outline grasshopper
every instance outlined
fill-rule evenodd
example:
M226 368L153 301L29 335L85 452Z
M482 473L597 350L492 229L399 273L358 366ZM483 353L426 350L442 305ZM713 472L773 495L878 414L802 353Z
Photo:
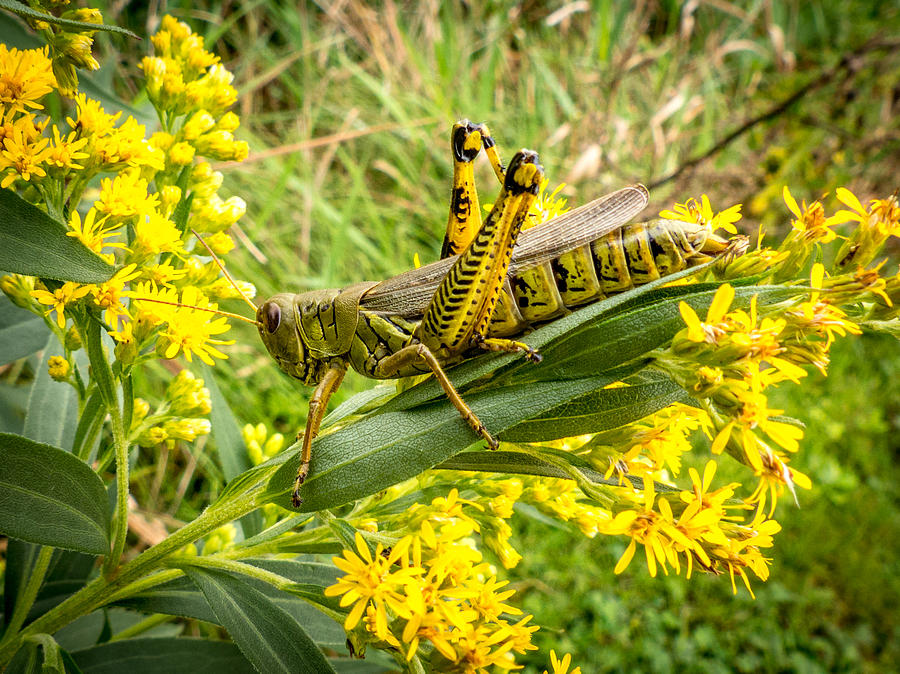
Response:
M309 472L312 440L316 437L330 397L336 391L349 367L370 378L389 379L432 373L466 422L493 449L499 444L455 389L444 369L485 350L520 352L530 361L540 362L540 353L517 339L537 324L551 321L577 307L723 255L741 255L747 248L746 236L729 242L711 234L705 226L666 219L624 226L648 204L648 191L641 185L628 186L520 234L545 175L535 152L521 149L504 168L487 126L465 120L454 125L451 135L454 169L450 211L441 260L381 282L362 282L340 289L275 294L256 309L256 322L261 339L281 370L315 388L302 438L301 462L291 495L295 508L301 504L301 487ZM474 161L483 149L501 185L500 194L483 222L474 179Z

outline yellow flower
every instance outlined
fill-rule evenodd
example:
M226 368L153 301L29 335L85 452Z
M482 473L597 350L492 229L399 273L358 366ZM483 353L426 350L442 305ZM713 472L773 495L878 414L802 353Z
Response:
M46 170L40 165L47 160L51 153L51 149L47 147L49 139L40 137L32 138L21 125L16 125L11 136L6 136L3 140L3 145L0 151L0 171L12 169L0 182L0 187L7 188L18 178L28 182L34 177L40 178L46 176Z
M152 210L146 214L141 214L134 225L134 235L131 246L131 259L141 261L162 253L179 253L183 251L182 233L175 224L156 210Z
M688 329L687 337L692 342L704 342L715 344L724 335L724 329L721 324L733 300L735 293L733 287L728 284L722 284L717 290L707 312L707 318L705 323L700 321L698 316L692 307L684 302L680 302L679 310Z
M571 670L569 669L571 662L571 654L567 654L561 659L557 658L555 651L551 649L551 663L552 673L545 670L543 674L581 674L581 670L579 666Z
M120 127L113 129L111 133L98 139L96 145L96 151L104 170L114 170L124 166L139 167L147 167L157 170L163 170L165 166L164 154L145 139L145 127L137 122L133 117L128 117Z
M48 315L56 310L57 318L57 323L60 328L64 328L66 323L64 312L67 305L71 304L88 294L91 290L91 286L87 285L83 285L73 282L66 282L61 287L56 289L52 293L46 290L35 290L31 292L32 297L42 304L51 306L51 309L47 311Z
M799 233L805 242L810 243L819 241L823 243L827 243L836 239L838 235L830 228L845 221L840 215L825 218L824 208L818 200L807 206L804 200L801 208L785 185L783 190L783 198L789 209L797 218L791 222L793 229Z
M741 204L735 205L717 214L713 212L708 198L704 193L699 202L693 197L683 204L677 202L673 210L664 210L660 212L660 217L669 219L682 220L708 226L713 233L720 228L732 234L737 234L737 229L733 224L741 219Z
M108 323L116 325L118 317L129 315L122 302L125 284L139 276L140 272L136 270L136 264L129 264L116 272L109 280L99 285L91 286L91 291L98 306L105 311L105 319Z
M97 211L113 218L117 221L122 221L146 213L152 212L160 204L156 193L148 193L148 181L142 178L139 171L132 170L122 172L113 179L106 178L101 181L100 198L93 204Z
M161 336L163 340L161 344L165 358L171 359L176 357L179 352L183 352L188 362L192 362L192 355L196 354L207 365L214 365L213 356L223 359L228 357L213 345L233 344L233 341L214 339L213 336L226 332L230 327L224 317L214 318L214 314L207 310L213 311L217 308L215 304L210 304L195 287L187 287L182 294L182 305L188 305L179 307L168 317L168 324Z
M47 48L22 50L14 48L10 49L4 44L0 43L0 106L8 112L23 111L27 108L42 110L43 106L38 101L56 87L56 81L52 71Z
M331 558L335 565L345 573L335 584L326 588L324 592L326 596L341 596L340 603L342 607L353 606L344 623L345 630L352 630L358 623L370 602L374 605L376 612L375 623L379 630L387 630L387 609L408 614L400 589L409 579L423 573L421 568L405 566L393 570L394 565L404 557L412 541L412 536L403 537L388 553L379 542L374 557L361 534L356 532L356 552L344 549L343 556Z
M76 160L89 158L89 153L80 151L88 142L87 138L78 139L75 132L70 132L66 138L62 138L58 126L52 125L53 141L49 149L49 153L46 160L49 165L64 169L84 169L83 165L77 163Z
M122 113L118 112L112 115L106 113L99 101L88 98L85 94L78 94L75 98L77 113L75 119L67 118L68 123L80 136L94 139L109 135L114 129L115 123Z
M48 373L50 377L56 381L64 381L67 379L70 369L70 364L64 357L58 356L51 356L48 361Z
M118 248L126 248L123 243L108 242L106 239L116 236L122 223L105 226L109 216L98 217L96 208L91 208L83 220L76 209L72 212L69 223L70 231L66 235L76 238L89 249L98 254L111 263L113 254L103 255L103 247Z

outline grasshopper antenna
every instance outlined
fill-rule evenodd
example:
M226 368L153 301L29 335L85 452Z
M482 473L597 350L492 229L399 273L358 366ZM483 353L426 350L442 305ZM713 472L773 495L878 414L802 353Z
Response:
M147 302L152 302L172 306L208 312L240 320L256 326L260 325L258 321L246 317L238 314L221 310L169 301L152 298L134 297L134 301Z
M222 262L205 241L192 227L191 231L210 255L223 274L229 281L245 302L253 310L254 314L257 312L258 308L246 294L241 289L234 279L229 273ZM255 324L257 322L251 321Z

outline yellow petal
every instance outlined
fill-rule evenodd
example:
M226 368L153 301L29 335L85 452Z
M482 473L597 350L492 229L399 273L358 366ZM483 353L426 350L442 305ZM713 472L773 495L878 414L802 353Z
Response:
M731 285L726 283L720 286L716 292L707 314L707 323L712 324L721 322L728 311L734 298L735 292Z
M856 196L849 190L843 187L838 187L836 191L836 195L839 200L846 205L859 213L865 213L866 211Z
M791 194L787 186L784 186L783 191L783 198L790 211L799 218L801 217L801 212L797 203L793 196Z

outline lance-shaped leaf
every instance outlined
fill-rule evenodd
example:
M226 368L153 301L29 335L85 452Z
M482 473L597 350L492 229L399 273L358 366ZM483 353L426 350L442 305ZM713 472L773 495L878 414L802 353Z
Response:
M109 549L110 520L107 496L103 483L93 470L71 454L55 447L38 443L18 435L0 433L0 533L26 541L99 555L106 554Z
M64 281L74 281L82 283L101 283L109 279L114 273L114 268L76 239L67 235L65 226L8 189L0 189L0 271L23 274Z
M38 351L46 342L49 331L43 319L38 316L13 304L6 296L1 296L0 301L0 365L8 363Z
M133 609L146 613L161 613L193 618L218 624L218 618L195 583L185 577L180 577L120 600L116 605ZM289 614L292 618L305 627L316 643L337 650L344 650L346 635L340 625L304 600L294 594L281 591L258 579L245 576L242 580L268 597L270 601ZM288 578L307 590L306 597L311 590L320 596L325 587L333 584L338 573L334 565L290 560L262 560L250 559L248 563Z
M294 674L298 673L325 674L335 671L313 640L294 618L275 604L264 594L243 581L223 572L193 567L188 567L186 573L202 591L219 622L225 627L242 652L260 672Z
M643 418L675 402L688 400L689 396L681 387L664 377L635 384L630 386L601 389L568 402L540 416L525 421L502 434L501 440L516 442L535 442L599 432L622 426Z
M224 641L183 638L138 638L109 642L74 652L70 655L81 670L93 674L117 674L123 672L130 674L201 674L253 674L257 671L234 644Z

